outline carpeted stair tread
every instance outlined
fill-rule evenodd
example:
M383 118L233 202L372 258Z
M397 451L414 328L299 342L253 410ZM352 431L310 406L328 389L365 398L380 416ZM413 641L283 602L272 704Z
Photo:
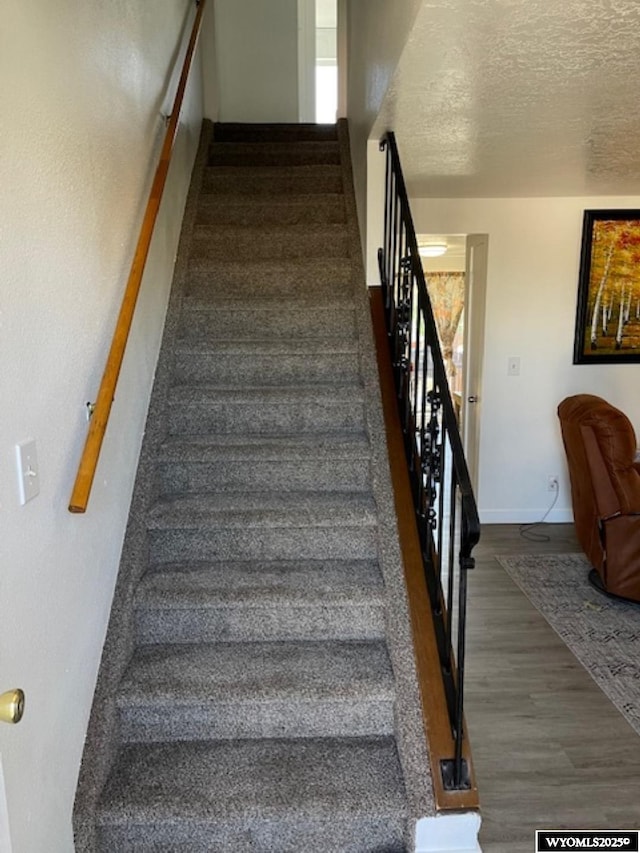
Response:
M209 165L242 167L251 166L288 166L326 164L340 164L338 141L298 140L291 142L229 142L213 141L209 151Z
M150 530L171 529L197 529L205 526L209 528L222 527L226 529L237 528L288 527L292 528L373 526L376 522L375 505L370 497L357 493L353 494L295 493L288 494L274 493L231 493L182 496L158 501L149 511L147 524Z
M213 137L215 142L267 142L271 144L279 142L333 140L337 140L337 124L299 123L295 124L277 123L243 123L237 122L223 123L215 123Z
M311 737L360 736L370 734L391 734L393 730L393 678L386 646L381 642L258 642L206 644L150 645L138 649L124 676L118 698L121 730L126 741L181 740L202 738Z
M245 195L226 195L216 194L203 197L200 203L195 225L204 225L221 224L237 226L254 226L260 224L276 224L283 225L303 223L309 224L320 223L345 223L346 215L343 195L336 193L317 193L302 195L274 195L270 197Z
M394 742L388 737L377 738L209 741L129 746L123 749L102 796L98 813L102 850L134 851L155 850L160 843L190 850L276 851L298 853L303 850L321 850L325 853L350 853L379 850L389 853L403 850L403 833L406 808L402 778Z

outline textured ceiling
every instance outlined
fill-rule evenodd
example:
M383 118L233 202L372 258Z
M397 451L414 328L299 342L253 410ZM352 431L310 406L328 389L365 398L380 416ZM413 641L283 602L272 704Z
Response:
M410 194L421 196L450 197L610 195L640 194L640 2L631 0L424 0L373 131L377 137L387 129L395 129Z

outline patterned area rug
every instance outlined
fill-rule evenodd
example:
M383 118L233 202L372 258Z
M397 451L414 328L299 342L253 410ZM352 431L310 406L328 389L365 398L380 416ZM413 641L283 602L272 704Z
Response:
M496 556L496 558L586 669L595 681L640 735L640 606L610 599L595 590L588 582L587 577L590 566L583 554L562 554L556 555Z

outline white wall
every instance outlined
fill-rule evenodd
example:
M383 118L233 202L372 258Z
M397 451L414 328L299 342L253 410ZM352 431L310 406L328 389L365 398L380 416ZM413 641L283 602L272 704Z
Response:
M485 233L489 235L485 344L483 385L480 396L481 422L479 503L482 522L518 522L539 520L554 497L547 490L547 474L560 473L560 495L549 520L572 521L568 478L556 411L560 400L571 394L584 392L598 394L625 411L640 432L640 397L637 393L640 365L572 365L572 358L583 209L640 207L639 198L593 198L411 199L417 231L433 233ZM519 355L522 369L519 376L507 376L507 359Z
M297 0L215 0L215 30L217 65L217 74L219 82L219 119L225 122L298 122L298 33Z
M391 3L386 0L348 0L347 12L348 66L347 99L350 136L355 189L361 233L364 241L367 215L367 142L409 34L422 0L395 0Z
M202 57L203 94L204 102L204 116L214 122L218 120L219 114L219 92L215 38L215 0L209 0L204 16L201 33L200 42Z
M0 755L5 777L13 853L69 853L72 849L71 814L84 737L116 575L151 382L156 362L183 207L203 115L199 64L194 69L168 186L168 202L163 204L132 334L88 512L82 517L66 510L86 430L84 403L95 398L148 191L164 130L160 109L171 102L165 94L187 18L191 21L195 10L190 0L122 0L116 4L92 0L38 0L5 4L0 49L0 172L0 399L3 407L0 422L0 690L21 686L27 694L26 714L19 726L0 725ZM19 506L14 446L29 437L37 441L41 480L41 494L24 506Z

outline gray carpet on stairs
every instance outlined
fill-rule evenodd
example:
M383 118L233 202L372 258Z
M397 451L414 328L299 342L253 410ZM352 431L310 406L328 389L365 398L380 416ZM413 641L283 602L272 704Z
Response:
M205 125L186 212L172 293L111 616L82 765L74 815L76 850L91 853L182 851L389 853L412 849L415 819L434 813L391 494L368 305L355 212L346 126Z

